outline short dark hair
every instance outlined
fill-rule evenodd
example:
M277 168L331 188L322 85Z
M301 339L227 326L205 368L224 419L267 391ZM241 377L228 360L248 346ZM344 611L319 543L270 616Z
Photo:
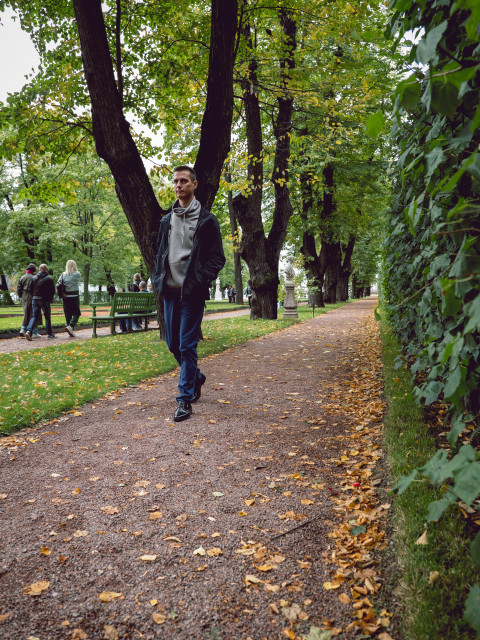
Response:
M188 171L190 175L190 179L193 181L197 181L197 177L195 171L190 167L186 165L183 165L176 167L173 172L174 173L178 171Z

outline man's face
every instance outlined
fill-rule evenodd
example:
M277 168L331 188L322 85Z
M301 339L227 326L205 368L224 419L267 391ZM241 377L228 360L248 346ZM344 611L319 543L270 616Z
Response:
M192 182L189 172L183 170L174 172L173 183L175 194L179 201L188 204L193 199L195 190L198 184L196 180Z

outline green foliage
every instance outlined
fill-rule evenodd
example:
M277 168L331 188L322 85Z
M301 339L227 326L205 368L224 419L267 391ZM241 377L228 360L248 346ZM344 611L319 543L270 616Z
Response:
M107 285L106 271L119 286L124 286L130 281L133 271L141 261L140 254L115 193L113 181L105 164L87 148L84 152L75 154L64 165L53 164L51 153L46 154L40 162L27 161L27 153L18 155L11 161L0 161L0 186L5 196L0 203L0 249L3 269L12 274L23 273L27 262L47 263L56 276L64 270L67 259L74 259L77 263L85 284Z
M474 0L457 2L440 0L421 4L408 0L394 0L391 31L400 38L407 30L422 36L411 52L411 61L416 63L414 73L399 85L395 98L396 122L393 132L398 149L398 168L397 195L387 220L384 289L392 324L402 343L412 372L417 376L414 394L418 402L428 405L440 399L448 403L449 441L453 448L452 457L441 449L417 471L437 486L448 486L447 496L429 507L429 519L437 520L453 500L477 509L480 490L480 461L472 431L480 422L480 404L478 391L480 384L480 156L478 151L480 140L480 51L479 4ZM476 631L480 632L478 617L471 614L475 588L469 597L466 616ZM463 446L457 449L460 436Z
M396 554L401 570L398 574L395 592L400 598L400 610L398 618L404 640L430 640L437 638L452 640L472 640L476 636L460 613L471 586L479 578L480 570L470 562L469 551L473 553L480 543L480 536L470 545L471 526L460 511L452 507L456 500L446 483L434 486L417 471L417 467L430 469L429 474L436 467L428 462L435 452L435 441L424 418L422 409L413 401L411 377L406 367L396 369L394 364L400 348L389 325L382 319L381 324L385 388L388 409L385 418L385 444L388 469L397 491L393 506L393 526ZM417 540L427 528L427 545L416 545ZM431 579L432 572L438 572L438 581ZM475 608L470 607L471 613L475 616ZM436 523L441 514L441 524ZM427 524L424 516L428 513Z

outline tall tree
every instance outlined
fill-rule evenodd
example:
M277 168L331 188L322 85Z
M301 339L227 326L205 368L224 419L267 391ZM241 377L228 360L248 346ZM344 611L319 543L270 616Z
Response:
M234 211L242 229L240 252L249 269L253 292L251 311L251 318L277 318L278 266L280 254L286 235L288 221L293 211L290 201L289 184L290 138L294 98L289 86L290 72L295 66L296 35L297 27L294 12L282 8L277 15L282 35L279 67L279 85L276 90L277 107L272 128L276 140L272 179L274 187L274 204L271 228L267 236L264 227L262 217L263 175L263 139L258 88L256 39L248 22L243 26L250 58L247 71L242 80L242 94L245 110L246 134L248 153L248 194L240 193L233 200Z

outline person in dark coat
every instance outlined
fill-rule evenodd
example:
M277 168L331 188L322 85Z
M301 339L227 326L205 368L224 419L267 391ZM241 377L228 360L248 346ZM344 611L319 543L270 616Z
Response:
M49 275L47 264L41 264L37 275L32 277L29 288L32 294L32 316L25 332L25 336L28 340L32 340L32 333L36 320L42 310L45 318L45 325L47 333L47 338L56 338L52 331L51 320L51 303L54 297L55 291L55 286L53 280Z
M181 367L178 387L177 406L174 416L176 422L188 419L192 413L192 404L200 398L202 387L206 379L198 367L197 347L205 302L210 296L210 285L217 277L225 262L219 223L213 214L202 207L195 197L195 190L198 184L195 172L189 166L179 166L174 171L173 184L177 199L170 212L163 217L159 227L155 267L152 274L152 281L155 291L164 296L165 339L169 349Z
M26 272L19 280L17 286L17 294L22 303L24 314L22 325L20 329L19 335L23 338L28 325L32 316L32 296L29 290L29 285L36 271L36 265L33 263L29 263L26 268ZM38 324L41 324L41 316L33 328L32 337L39 338L38 329Z

